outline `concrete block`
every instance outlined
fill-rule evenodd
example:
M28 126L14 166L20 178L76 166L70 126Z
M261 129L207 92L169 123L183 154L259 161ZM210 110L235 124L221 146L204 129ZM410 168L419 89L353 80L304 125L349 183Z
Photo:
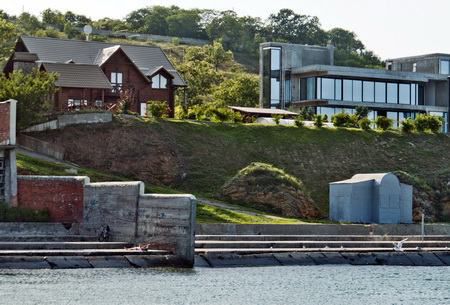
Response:
M88 257L88 262L95 268L131 268L132 266L128 260L123 256L95 256L91 257Z
M315 263L319 265L328 264L347 264L349 263L340 253L336 252L331 252L327 253L308 253L308 254Z
M15 256L0 256L0 269L48 269L51 267L46 261L44 257L37 257Z
M315 265L315 262L305 253L274 253L273 255L281 264L286 266L291 265Z
M444 263L448 266L450 266L450 252L437 252L435 253L438 258Z
M128 255L124 257L129 261L132 266L140 268L163 267L168 267L172 266L174 267L182 265L177 257L173 255Z
M342 255L344 256L351 265L377 265L380 263L376 260L376 256L375 256L371 253L343 253Z
M207 260L203 257L200 255L196 255L195 258L194 263L194 267L211 267Z
M396 252L392 253L373 253L376 257L376 261L381 265L405 266L412 266L414 265L413 261L408 258L408 257L405 253L397 252L399 253Z
M231 253L229 254L209 254L205 255L212 267L243 267L266 266L279 266L280 262L271 254L264 254L244 255L240 255Z
M415 266L445 266L445 264L433 253L426 252L420 253L410 252L412 253L407 253L408 258L413 262Z
M46 258L46 261L50 264L53 269L67 269L88 268L92 268L92 265L91 265L86 257L78 256L50 256Z

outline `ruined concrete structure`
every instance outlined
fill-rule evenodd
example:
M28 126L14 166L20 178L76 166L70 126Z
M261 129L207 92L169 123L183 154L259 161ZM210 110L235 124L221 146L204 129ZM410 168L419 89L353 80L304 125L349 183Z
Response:
M330 219L336 221L340 221L362 223L379 223L383 224L412 223L412 197L413 189L411 185L402 184L394 174L390 173L384 173L380 174L358 174L347 180L330 183L330 192L329 196L330 212Z
M15 148L16 142L16 100L9 100L5 102L0 102L0 202L5 202L12 205L17 205L17 180L16 157L16 152Z

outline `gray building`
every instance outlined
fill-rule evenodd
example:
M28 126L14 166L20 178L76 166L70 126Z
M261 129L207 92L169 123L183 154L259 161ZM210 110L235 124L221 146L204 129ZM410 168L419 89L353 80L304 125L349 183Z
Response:
M268 42L260 45L260 106L266 108L274 108L285 109L292 107L312 106L318 114L326 115L330 117L339 112L354 113L356 106L365 106L369 108L369 118L373 120L378 116L383 116L393 119L394 127L398 127L402 121L408 118L415 118L418 113L427 113L441 117L445 120L444 131L448 131L449 94L450 54L436 54L388 60L385 69L372 69L334 66L334 46L325 47Z
M381 174L359 174L354 176L348 180L330 183L329 203L330 211L330 219L336 221L342 221L360 223L386 223L390 224L403 223L412 223L412 199L413 189L411 185L402 184L394 174L387 173Z

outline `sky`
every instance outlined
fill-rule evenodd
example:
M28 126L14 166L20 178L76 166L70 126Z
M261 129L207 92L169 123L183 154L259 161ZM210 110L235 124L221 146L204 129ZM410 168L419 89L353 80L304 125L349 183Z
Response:
M431 53L450 53L450 39L446 35L450 11L450 0L428 0L426 4L423 0L280 0L261 0L257 1L233 0L168 0L162 1L124 0L0 0L0 8L10 14L19 14L23 11L38 15L46 8L57 9L61 11L69 10L96 19L104 17L123 18L131 11L143 7L155 5L176 5L183 8L202 8L222 10L234 10L240 15L249 15L265 19L272 13L278 12L281 8L289 8L298 13L317 16L326 30L335 27L341 27L355 32L368 49L373 51L383 59Z

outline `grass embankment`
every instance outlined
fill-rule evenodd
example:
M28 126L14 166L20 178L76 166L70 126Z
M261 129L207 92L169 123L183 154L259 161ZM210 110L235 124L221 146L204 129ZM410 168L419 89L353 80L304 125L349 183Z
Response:
M253 162L262 162L271 164L298 178L303 182L306 189L326 216L328 205L328 183L346 179L357 173L387 172L401 170L437 188L444 181L450 181L450 138L445 135L417 134L406 135L396 131L381 132L352 129L323 129L274 126L227 124L170 120L141 122L116 122L102 125L68 127L61 131L48 132L34 135L45 140L57 143L65 148L70 161L105 172L114 173L148 182L163 170L151 172L152 168L160 169L165 160L170 157L169 168L177 166L176 170L181 178L165 184L178 191L192 193L198 196L213 198L220 194L222 186L242 169Z
M20 174L33 175L72 176L77 175L90 177L91 182L116 181L126 181L130 179L87 168L76 168L76 172L68 165L40 160L22 154L18 154L17 159L17 166ZM250 213L236 211L212 206L199 203L197 209L197 222L202 223L238 223L242 224L247 223L268 223L275 224L298 223L299 221L295 219L276 217L272 217L262 212L254 211L247 209ZM9 208L0 203L0 221L46 221L49 217L47 211L34 211L26 209ZM146 192L151 193L155 193L172 194L181 192L168 187L151 185L146 184Z

